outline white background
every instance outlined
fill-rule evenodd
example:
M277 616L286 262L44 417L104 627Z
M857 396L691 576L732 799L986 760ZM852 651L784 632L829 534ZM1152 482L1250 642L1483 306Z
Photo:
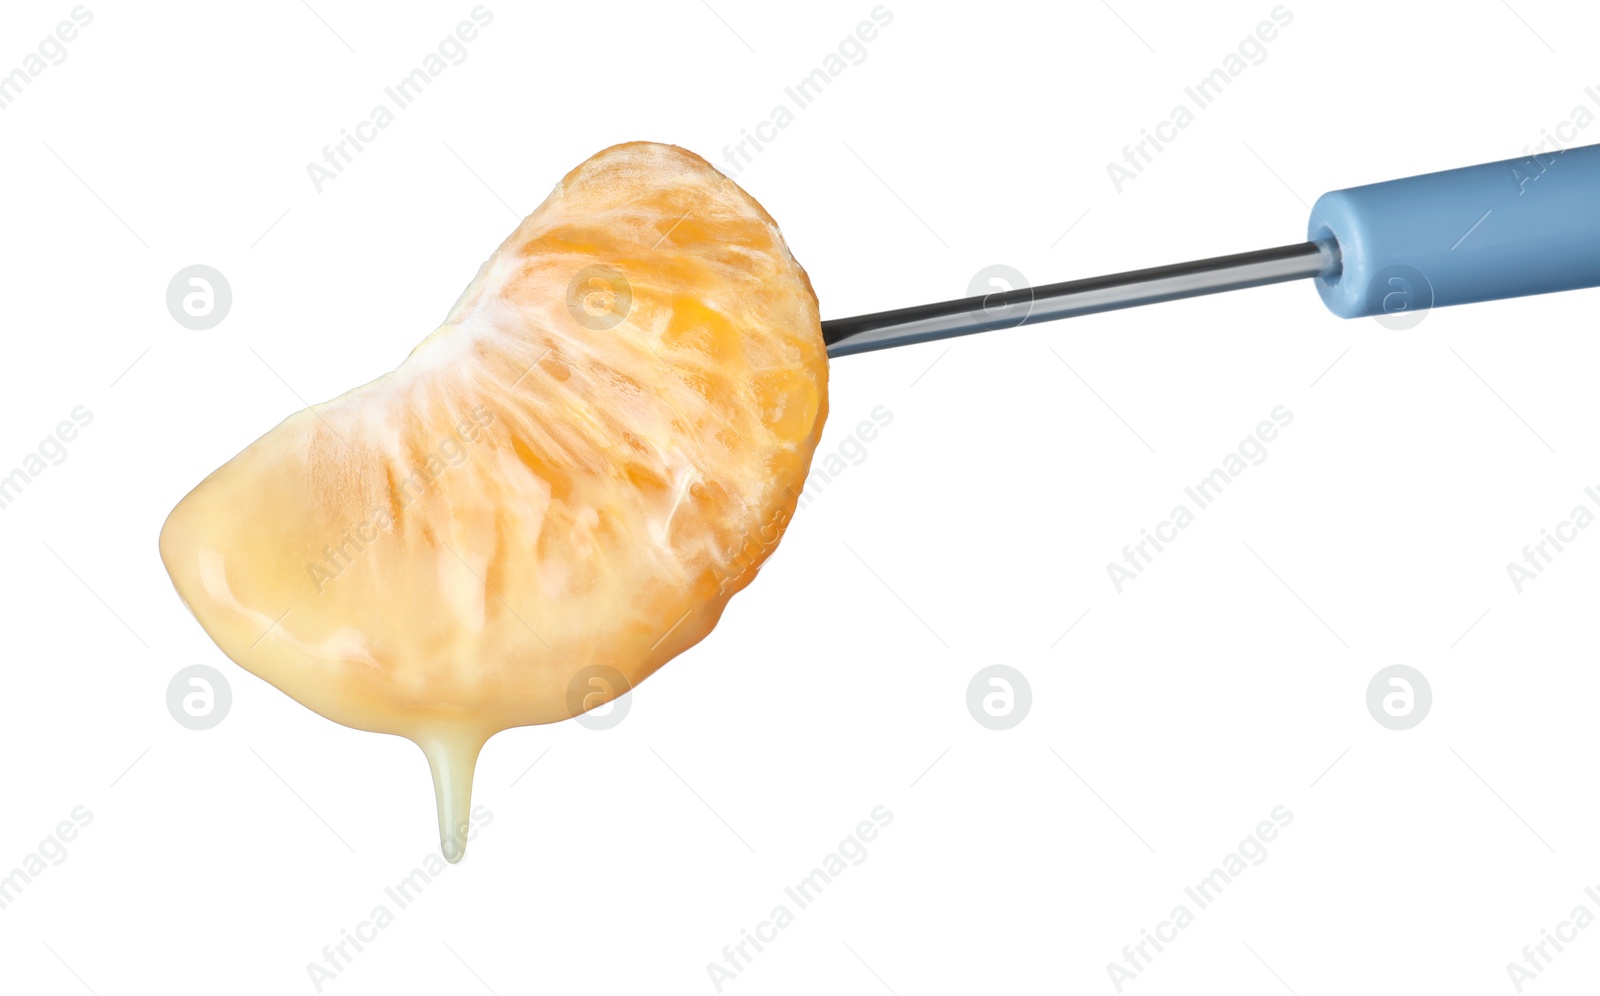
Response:
M601 733L570 724L505 732L484 750L475 794L493 824L323 992L715 993L706 970L878 805L894 822L724 992L1116 992L1106 970L1280 804L1295 818L1252 866L1124 991L1140 993L1511 993L1506 967L1600 885L1600 815L1594 778L1596 531L1590 529L1519 595L1505 569L1599 484L1596 290L1437 311L1407 333L1327 315L1310 285L1294 284L838 360L823 454L880 404L895 421L799 515L776 556L711 637L641 687L623 724ZM715 161L870 14L872 0L490 4L494 24L335 181L317 194L305 170L470 13L473 3L90 3L95 22L1 116L0 262L8 321L0 398L0 468L15 467L78 404L95 421L0 518L5 640L0 874L22 861L79 805L94 821L0 916L4 989L32 993L313 993L307 969L437 845L427 768L413 745L330 724L225 660L180 605L155 551L162 518L191 485L290 412L390 369L435 326L487 253L573 164L619 140L670 140ZM1138 179L1116 192L1105 170L1268 16L1271 2L951 5L889 0L894 22L738 178L778 219L830 317L964 295L979 269L1003 262L1037 283L1300 241L1309 202L1326 189L1519 155L1589 99L1600 15L1557 0L1289 3L1294 22ZM1295 420L1243 476L1120 595L1105 569L1280 404ZM211 332L180 328L163 303L171 275L192 262L215 266L232 281L234 310ZM1407 733L1381 728L1364 705L1368 680L1391 663L1418 667L1433 685L1432 714ZM233 712L208 733L180 728L164 706L172 674L202 662L232 681ZM1033 710L1013 731L984 730L965 709L968 680L996 662L1028 676ZM0 10L0 73L19 65L73 5L27 1ZM1600 929L1588 929L1528 989L1545 995L1589 991L1600 970Z

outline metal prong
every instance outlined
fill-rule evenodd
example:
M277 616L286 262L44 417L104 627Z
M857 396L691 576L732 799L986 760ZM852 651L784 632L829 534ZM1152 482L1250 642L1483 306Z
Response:
M934 340L1292 280L1337 274L1340 264L1337 244L1330 240L1305 243L1030 288L1020 288L993 294L822 322L828 356L832 357Z

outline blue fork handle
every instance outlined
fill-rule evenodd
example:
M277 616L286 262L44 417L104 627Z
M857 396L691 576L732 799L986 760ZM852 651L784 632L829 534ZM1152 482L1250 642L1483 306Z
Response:
M1332 240L1339 248L1340 268L1316 279L1318 291L1331 312L1349 318L1600 286L1600 144L1338 190L1323 195L1315 204L1309 226L1310 241Z

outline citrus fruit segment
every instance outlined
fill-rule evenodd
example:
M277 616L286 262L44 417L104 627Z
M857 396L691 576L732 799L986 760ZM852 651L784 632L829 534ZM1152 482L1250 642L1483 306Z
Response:
M770 216L749 195L698 157L674 146L635 142L605 150L574 169L484 264L443 322L390 374L291 416L205 479L171 513L161 533L161 555L180 595L226 655L317 712L351 727L409 737L425 750L435 775L445 856L457 861L464 849L472 766L483 742L502 728L559 721L609 702L702 638L775 547L793 512L826 415L827 365L815 295Z

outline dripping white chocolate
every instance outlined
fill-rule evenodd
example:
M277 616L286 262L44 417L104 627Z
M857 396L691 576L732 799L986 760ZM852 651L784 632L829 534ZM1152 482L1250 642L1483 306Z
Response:
M750 582L789 522L826 415L827 368L815 296L771 218L754 200L698 157L672 146L636 142L605 150L575 169L482 266L446 319L394 372L291 416L201 482L171 513L161 533L161 555L179 593L222 652L306 706L346 726L405 737L421 746L433 771L443 852L452 862L463 857L475 762L484 743L499 730L567 719L635 685L711 631L730 597ZM320 333L386 340L381 330L327 330Z

